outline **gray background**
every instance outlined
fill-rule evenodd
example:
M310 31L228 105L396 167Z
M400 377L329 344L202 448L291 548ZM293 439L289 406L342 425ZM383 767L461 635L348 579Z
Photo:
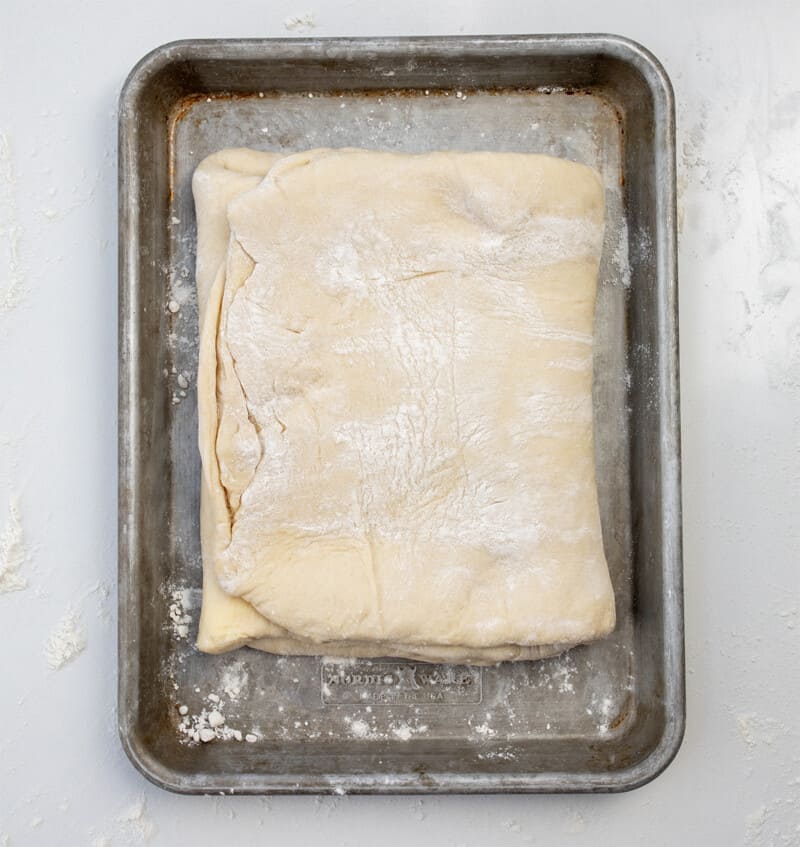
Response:
M800 148L800 12L793 3L638 2L402 2L232 2L32 3L6 2L0 40L0 474L0 534L6 522L9 498L18 493L29 558L21 568L29 587L0 597L0 847L22 845L331 844L542 845L800 844L800 740L796 723L800 637L797 498L800 493ZM285 36L284 19L313 10L317 35L612 31L640 40L663 61L675 85L678 108L682 373L688 710L687 738L674 764L653 783L628 795L588 797L382 798L180 798L152 788L126 763L115 730L116 397L116 99L127 70L156 44L180 37ZM78 612L88 633L88 649L59 671L49 670L42 650L48 635L70 608Z

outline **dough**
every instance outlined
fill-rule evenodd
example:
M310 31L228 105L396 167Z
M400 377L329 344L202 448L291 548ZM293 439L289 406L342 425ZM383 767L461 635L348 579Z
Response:
M614 600L603 552L594 475L591 398L593 314L603 217L603 188L595 171L572 162L533 155L488 153L403 155L353 150L318 150L287 157L236 149L209 156L195 173L201 330L198 392L203 480L201 524L204 566L204 593L198 646L213 653L246 644L275 652L364 656L397 655L426 660L483 662L540 657L607 634L614 627Z

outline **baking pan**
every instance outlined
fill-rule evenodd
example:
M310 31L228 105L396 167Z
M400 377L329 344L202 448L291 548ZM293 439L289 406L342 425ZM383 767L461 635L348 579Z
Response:
M674 113L670 83L657 61L643 47L614 35L437 38L190 41L161 46L134 67L120 100L119 571L119 725L122 742L133 763L154 783L179 792L284 793L539 792L624 790L643 784L667 766L680 744L684 723L684 694L676 275ZM597 307L594 399L597 471L605 546L617 597L618 627L610 638L547 661L478 668L427 665L388 658L373 662L272 656L245 649L225 656L202 655L193 648L201 574L198 526L199 460L196 444L197 311L193 283L195 228L190 182L193 168L209 153L232 145L288 152L319 146L353 146L412 151L448 149L543 152L581 160L599 168L605 180L608 216ZM211 708L225 721L197 740Z

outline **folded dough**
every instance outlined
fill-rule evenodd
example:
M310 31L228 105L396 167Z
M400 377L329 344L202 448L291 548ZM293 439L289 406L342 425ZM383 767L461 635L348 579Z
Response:
M375 656L481 663L542 657L607 634L614 626L614 598L603 553L594 472L591 395L593 316L604 207L598 174L585 166L544 156L491 153L390 154L355 150L319 150L289 156L230 149L209 157L198 167L193 181L198 223L197 281L201 320L198 392L202 486L203 601L198 647L216 653L245 644L280 653Z

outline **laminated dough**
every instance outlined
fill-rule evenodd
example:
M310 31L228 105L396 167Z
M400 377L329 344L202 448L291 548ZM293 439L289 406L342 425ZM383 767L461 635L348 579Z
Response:
M198 647L217 653L245 644L272 652L350 656L405 656L416 660L482 663L547 656L608 634L615 624L614 598L604 555L595 482L591 400L594 306L605 209L600 177L589 167L545 156L504 153L433 153L410 155L344 149L284 155L229 149L204 159L193 178L198 227L197 282L201 324L198 381L203 591Z

